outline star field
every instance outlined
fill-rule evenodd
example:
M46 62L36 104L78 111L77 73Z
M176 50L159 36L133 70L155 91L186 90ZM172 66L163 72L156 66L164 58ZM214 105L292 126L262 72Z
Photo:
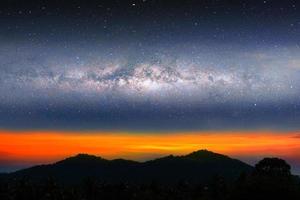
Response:
M129 1L116 1L92 1L87 4L77 1L67 2L54 1L50 3L46 1L33 2L3 1L0 8L0 73L0 127L12 129L72 129L163 130L257 129L294 130L299 129L300 111L300 52L299 45L300 21L297 1L280 2L276 1L212 1L208 2L188 1L159 1L151 0Z

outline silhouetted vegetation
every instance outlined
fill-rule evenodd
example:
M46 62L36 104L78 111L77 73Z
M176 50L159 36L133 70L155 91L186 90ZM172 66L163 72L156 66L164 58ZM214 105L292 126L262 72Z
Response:
M249 172L241 173L239 177L234 181L229 181L219 175L215 175L211 180L204 184L199 176L199 183L189 182L184 179L173 184L169 184L153 181L146 183L128 183L124 182L116 183L107 183L94 177L86 178L78 184L71 185L62 183L52 178L41 179L37 181L27 177L17 178L12 180L2 177L0 184L0 199L3 200L92 200L232 200L259 200L278 199L287 200L291 199L296 200L300 199L300 185L299 178L291 174L289 165L283 160L276 158L265 158L256 165L253 171Z

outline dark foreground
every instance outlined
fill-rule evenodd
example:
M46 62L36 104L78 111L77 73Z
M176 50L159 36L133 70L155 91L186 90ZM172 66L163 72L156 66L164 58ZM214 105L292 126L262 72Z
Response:
M276 199L287 200L291 199L296 200L300 199L300 184L299 177L293 176L290 172L290 166L283 160L276 158L265 158L257 164L254 169L250 172L241 173L234 181L226 179L220 175L215 175L208 181L204 184L199 174L203 174L203 172L194 175L199 178L199 183L183 180L172 183L160 182L154 180L150 182L139 183L119 182L120 183L113 182L109 183L95 177L86 177L80 182L72 184L67 184L60 181L54 177L46 177L39 179L34 179L29 176L16 176L12 178L4 175L1 176L0 187L0 199L3 200L99 200L227 200L236 199L245 200Z

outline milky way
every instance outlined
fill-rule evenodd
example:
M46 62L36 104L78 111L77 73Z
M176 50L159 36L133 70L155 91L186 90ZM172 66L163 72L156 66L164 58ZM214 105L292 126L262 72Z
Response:
M79 97L83 94L88 101L99 103L109 96L113 95L115 99L121 100L128 97L132 101L145 101L150 99L158 103L169 102L196 104L208 104L222 102L236 103L247 102L255 104L274 102L280 103L285 101L290 102L297 101L299 96L300 70L298 66L300 62L300 48L288 49L267 50L263 53L259 52L243 52L225 53L220 56L214 56L212 50L207 47L193 47L194 55L183 55L179 51L174 55L164 56L163 52L159 57L154 54L142 59L138 58L129 58L124 55L116 55L114 60L108 61L99 53L89 56L78 55L67 60L55 54L49 57L41 55L37 57L39 49L33 48L32 52L24 55L24 52L16 53L8 52L1 60L1 82L2 102L19 104L36 99L50 100L52 98L60 98L60 102L67 98L73 98L72 94ZM206 50L205 54L201 52L202 48ZM205 56L212 56L206 59Z
M297 6L293 4L249 4L249 10L244 10L246 2L236 4L244 8L234 11L234 7L216 7L213 3L193 4L189 7L162 12L161 7L151 2L142 1L137 4L125 4L121 7L105 2L90 11L95 13L92 18L83 11L84 7L76 6L67 12L57 10L55 4L37 6L33 8L28 5L0 11L3 16L0 39L0 126L4 128L15 128L96 129L155 130L207 129L298 129L300 116L300 50L298 42L299 25L293 14ZM120 9L125 6L129 7L125 18ZM267 12L260 12L259 7L270 6ZM274 13L281 11L281 15L274 19ZM140 22L135 20L134 15L141 16ZM151 9L157 9L154 16ZM288 8L290 15L285 13ZM266 16L261 20L261 14ZM144 10L140 12L136 7Z

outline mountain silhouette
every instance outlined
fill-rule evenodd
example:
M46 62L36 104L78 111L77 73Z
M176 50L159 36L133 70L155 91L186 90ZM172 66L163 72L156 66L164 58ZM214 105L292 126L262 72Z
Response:
M174 156L172 155L144 162L139 162L121 159L109 160L96 156L85 154L79 154L75 156L64 159L53 164L36 166L11 173L6 176L9 178L19 178L26 177L32 180L40 180L48 177L52 177L64 183L77 183L88 177L96 178L104 182L113 183L121 182L136 183L145 183L155 181L163 183L175 183L181 181L185 181L203 183L210 180L217 175L223 177L229 181L234 180L243 172L249 172L253 170L253 167L236 159L233 159L227 156L204 150L200 150L183 156Z

